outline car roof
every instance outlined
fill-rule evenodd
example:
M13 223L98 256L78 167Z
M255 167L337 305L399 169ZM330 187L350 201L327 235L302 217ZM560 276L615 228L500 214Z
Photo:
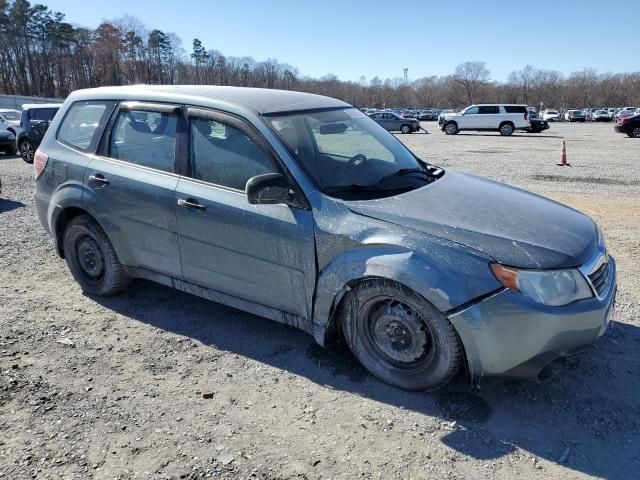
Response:
M63 105L60 103L38 103L34 104L23 104L22 107L23 110L45 108L59 108Z
M471 106L512 106L527 107L527 105L525 104L517 104L497 103L492 103L490 104L474 104Z
M16 112L20 113L20 111L15 109L1 109L0 107L0 113L7 112Z
M161 101L170 101L184 103L191 101L195 104L206 105L212 101L223 101L228 102L251 109L260 114L269 114L331 108L351 108L351 105L336 99L319 95L294 91L270 89L224 86L184 85L135 85L119 87L103 87L76 91L72 94L75 100L102 99Z

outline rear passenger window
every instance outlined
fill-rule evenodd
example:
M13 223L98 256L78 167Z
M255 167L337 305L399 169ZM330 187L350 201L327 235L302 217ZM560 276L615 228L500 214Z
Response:
M135 164L169 172L173 171L173 165L175 150L178 115L174 113L136 110L120 110L112 131L110 145L110 157L131 162Z
M479 114L498 114L499 110L498 106L483 106L479 107Z
M58 131L58 140L73 147L83 150L87 150L91 145L95 146L98 140L96 137L102 130L113 108L114 102L87 101L74 103L67 112Z
M509 113L523 113L521 114L527 113L527 110L525 106L504 106L506 112Z
M240 130L224 123L208 119L191 118L191 140L190 157L192 178L231 188L244 191L247 181L254 176L269 173L279 172L266 153L252 140Z
M43 108L41 109L36 109L32 111L31 119L38 121L51 121L59 109L54 108Z

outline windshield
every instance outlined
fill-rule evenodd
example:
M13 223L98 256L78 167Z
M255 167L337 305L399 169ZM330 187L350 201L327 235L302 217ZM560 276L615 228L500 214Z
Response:
M7 111L3 112L0 112L0 116L1 115L7 120L13 120L17 121L20 117L18 112L12 111Z
M331 195L343 197L346 192L349 196L366 197L391 195L403 189L408 190L420 187L433 180L433 176L424 165L399 141L373 120L356 109L344 109L270 117L266 118L275 131L322 191Z

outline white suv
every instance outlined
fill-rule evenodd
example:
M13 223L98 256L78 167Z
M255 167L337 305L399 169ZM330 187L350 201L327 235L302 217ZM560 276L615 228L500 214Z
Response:
M516 130L522 130L530 128L529 112L526 105L488 104L484 105L473 105L458 113L449 113L444 116L441 128L447 135L453 135L463 130L484 131L497 131L504 136L509 136Z

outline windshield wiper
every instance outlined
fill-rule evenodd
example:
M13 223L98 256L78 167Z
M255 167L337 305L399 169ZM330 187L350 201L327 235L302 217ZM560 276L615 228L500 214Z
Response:
M351 185L328 187L324 189L327 193L358 192L377 192L379 193L397 191L402 191L409 190L414 188L413 186L391 187L385 187L373 185L355 184L351 184Z
M412 174L422 174L430 178L437 178L437 175L429 171L422 168L402 168L392 173L387 175L386 175L379 179L378 183L384 182L392 178L406 176Z

